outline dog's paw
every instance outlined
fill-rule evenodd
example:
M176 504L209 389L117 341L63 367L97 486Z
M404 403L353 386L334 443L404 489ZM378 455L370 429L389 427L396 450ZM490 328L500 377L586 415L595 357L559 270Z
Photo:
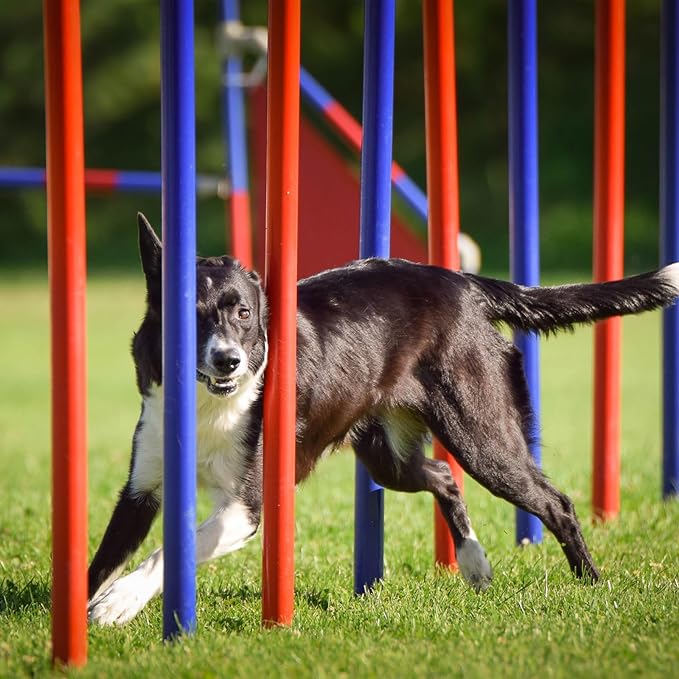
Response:
M102 625L121 625L129 621L139 613L151 597L144 586L143 578L137 573L133 573L117 580L99 595L88 603L88 618L90 622Z
M493 576L492 569L486 557L485 551L479 542L472 537L465 538L456 552L457 560L460 571L463 577L476 592L483 592L490 586Z

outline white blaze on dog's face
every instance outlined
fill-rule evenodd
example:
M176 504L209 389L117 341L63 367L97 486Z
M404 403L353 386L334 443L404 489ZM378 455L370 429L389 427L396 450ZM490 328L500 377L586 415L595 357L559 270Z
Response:
M206 385L207 390L214 396L227 397L235 394L245 377L259 372L266 357L262 355L263 343L264 301L258 277L246 271L234 260L225 257L200 260L197 271L197 337L198 341L197 378Z

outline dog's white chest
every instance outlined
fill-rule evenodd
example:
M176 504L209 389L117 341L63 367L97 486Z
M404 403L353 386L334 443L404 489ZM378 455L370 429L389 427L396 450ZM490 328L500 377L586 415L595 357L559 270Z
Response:
M257 388L246 388L232 398L224 399L210 395L201 384L197 386L196 430L197 458L197 478L200 486L232 496L239 486L243 468L243 441L247 419L245 415L257 394ZM135 437L135 454L132 475L133 491L161 490L162 485L163 463L163 387L153 387L149 395L144 398L141 418Z

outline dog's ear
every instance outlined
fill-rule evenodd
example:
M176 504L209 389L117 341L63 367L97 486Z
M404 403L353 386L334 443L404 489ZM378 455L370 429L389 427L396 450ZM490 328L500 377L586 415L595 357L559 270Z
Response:
M259 316L261 328L266 332L269 322L269 313L268 302L266 297L264 293L261 294L260 301Z
M162 243L146 218L140 211L137 216L139 240L139 247L142 266L146 280L149 304L152 306L159 306L161 297Z
M265 331L268 326L269 316L268 303L259 274L255 271L247 271L247 274L251 281L260 289L261 293L259 296L259 319L261 328Z

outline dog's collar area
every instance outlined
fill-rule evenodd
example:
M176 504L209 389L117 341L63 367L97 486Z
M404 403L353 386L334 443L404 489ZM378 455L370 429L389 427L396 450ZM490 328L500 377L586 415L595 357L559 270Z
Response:
M199 382L205 383L209 392L214 395L223 397L232 395L237 389L238 385L235 379L229 378L215 378L197 370L196 375Z

